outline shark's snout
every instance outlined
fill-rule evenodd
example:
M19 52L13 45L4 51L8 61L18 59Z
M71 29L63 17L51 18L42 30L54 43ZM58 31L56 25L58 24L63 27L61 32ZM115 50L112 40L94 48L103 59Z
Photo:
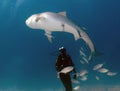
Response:
M25 22L28 27L30 23L30 20L28 18Z

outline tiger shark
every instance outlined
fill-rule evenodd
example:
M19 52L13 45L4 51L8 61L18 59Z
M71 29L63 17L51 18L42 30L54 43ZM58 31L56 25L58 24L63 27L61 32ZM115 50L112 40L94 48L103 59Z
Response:
M29 17L25 22L26 22L26 24L29 28L36 29L44 30L45 32L45 34L50 42L52 42L52 37L53 39L52 32L65 32L73 34L75 40L82 39L83 39L86 44L87 44L90 49L91 53L88 59L91 60L92 56L95 52L94 46L91 40L86 32L81 28L74 23L69 19L67 18L66 13L67 12L61 12L57 13L51 12L44 12L42 13L34 14Z

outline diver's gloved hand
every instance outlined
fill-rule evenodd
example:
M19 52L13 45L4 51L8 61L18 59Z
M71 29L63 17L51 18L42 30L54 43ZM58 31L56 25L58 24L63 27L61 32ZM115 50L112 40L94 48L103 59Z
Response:
M73 76L73 80L74 78L76 81L77 77L77 74L74 74Z

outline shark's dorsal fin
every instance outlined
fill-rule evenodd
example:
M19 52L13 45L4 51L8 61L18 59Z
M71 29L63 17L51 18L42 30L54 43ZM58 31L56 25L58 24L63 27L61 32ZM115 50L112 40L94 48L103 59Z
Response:
M64 11L62 12L57 13L61 15L62 15L66 17L66 12Z

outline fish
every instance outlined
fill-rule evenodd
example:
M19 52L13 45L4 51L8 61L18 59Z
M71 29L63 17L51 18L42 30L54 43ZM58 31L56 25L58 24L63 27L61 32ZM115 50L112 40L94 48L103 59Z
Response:
M77 87L76 85L73 89L74 91L78 91L80 88L79 84Z
M98 71L98 72L103 73L107 73L109 70L105 68L100 68Z
M84 64L86 63L82 60L80 60L81 65L82 64Z
M86 70L82 70L79 74L79 76L84 76L89 72Z
M98 76L94 77L97 79L95 80L99 80L99 77Z
M107 75L110 76L114 76L118 74L115 72L108 72Z
M69 66L67 67L66 67L59 72L60 73L65 73L65 74L70 72L75 68L73 66Z
M70 80L73 82L71 83L79 84L80 82L78 80L74 79Z
M97 70L101 68L103 65L104 64L98 64L94 66L93 69L93 70Z
M89 58L90 61L95 53L95 50L94 45L92 41L86 32L81 28L74 23L69 19L67 18L66 13L67 12L61 12L57 13L53 12L44 12L42 13L34 14L27 18L25 22L28 27L34 29L38 29L43 30L45 31L45 35L46 35L50 43L51 41L52 43L52 39L55 37L52 36L52 32L66 32L72 34L73 34L75 40L82 39L83 39L86 44L87 44L90 49L90 53Z
M82 57L82 59L83 59L85 63L89 64L89 60L85 57Z
M57 72L57 78L59 78L59 74L62 73L66 74L72 71L74 68L73 66L69 66L64 68L59 72Z
M87 76L82 76L80 80L85 81L88 79Z
M87 57L85 53L81 50L80 51L80 55L84 57Z

